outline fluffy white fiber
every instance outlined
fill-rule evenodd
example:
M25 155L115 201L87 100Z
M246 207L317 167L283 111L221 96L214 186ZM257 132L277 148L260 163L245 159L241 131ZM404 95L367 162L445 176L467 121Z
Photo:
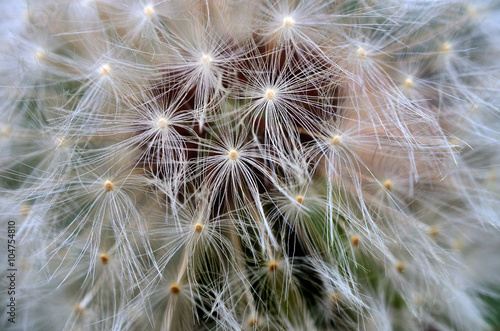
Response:
M1 275L6 278L10 261L16 270L15 293L2 288L0 328L11 330L460 330L493 330L495 310L488 304L500 295L500 108L500 3L496 0L393 1L389 0L122 0L0 0L0 195ZM14 321L7 305L13 296L17 305ZM9 242L15 246L15 258L5 250Z

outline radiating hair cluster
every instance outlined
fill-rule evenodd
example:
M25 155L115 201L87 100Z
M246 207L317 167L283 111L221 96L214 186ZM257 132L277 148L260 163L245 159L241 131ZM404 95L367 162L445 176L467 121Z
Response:
M416 330L489 330L494 312L487 303L500 295L500 176L500 3L496 0L122 0L1 0L0 5L0 233L2 244L14 238L17 254L16 323L7 322L8 308L3 300L0 328L19 330L359 330L367 331ZM2 276L7 268L7 254L2 252Z

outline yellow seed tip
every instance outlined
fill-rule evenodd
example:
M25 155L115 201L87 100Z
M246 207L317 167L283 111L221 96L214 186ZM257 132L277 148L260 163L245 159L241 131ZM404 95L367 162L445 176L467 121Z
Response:
M273 100L275 98L276 94L275 90L269 89L265 92L265 98L269 100Z
M35 55L35 59L39 60L43 60L45 58L46 52L43 50L39 50L37 51L36 51Z
M414 87L414 82L412 78L410 77L408 77L406 78L404 83L407 88L409 88L409 89Z
M285 17L283 21L283 26L286 27L291 27L294 23L294 19L292 17L288 16L289 17Z
M359 242L359 237L355 235L353 235L352 237L351 235L350 241L353 246L358 246Z
M114 185L111 181L107 180L106 180L104 184L104 186L105 190L109 192L110 191L114 189Z
M107 264L109 261L109 257L106 253L102 253L100 257L100 259L103 264Z
M144 14L149 17L153 16L155 14L155 10L154 10L153 6L149 5L145 7L143 11Z
M252 318L248 320L248 323L249 327L254 327L258 325L259 323L258 319L256 318Z
M194 228L196 233L201 233L204 227L204 225L200 223L197 223Z
M336 304L340 300L342 296L341 294L337 292L333 292L332 294L331 292L330 298L332 302L332 303Z
M158 128L162 130L166 128L169 124L169 122L166 118L162 117L158 119L157 124Z
M202 64L206 67L210 66L212 61L211 57L208 55L203 55L200 60Z
M338 146L340 145L342 141L342 137L339 135L334 136L331 140L331 142L334 146Z
M106 76L110 74L111 70L111 66L109 64L105 64L100 67L100 73L104 76Z
M0 126L0 132L3 137L6 137L10 135L11 131L10 127L6 125L2 125L4 126Z
M452 51L453 47L452 46L449 42L445 42L441 47L441 51L444 52L448 52Z
M365 49L361 48L358 48L357 53L358 57L366 57L367 53Z
M85 308L80 305L76 305L78 306L75 306L75 314L80 315L81 315L85 312Z
M439 234L439 230L438 226L434 225L429 227L428 232L431 237L437 237Z
M404 263L402 262L397 262L395 265L395 267L398 273L402 273L405 271L405 267L406 268Z
M234 160L238 159L239 155L237 151L233 149L228 152L228 156L230 160Z
M386 190L391 191L393 187L393 184L391 180L388 180L384 181L383 185L385 189L388 189Z
M177 284L173 284L172 286L171 284L170 291L173 294L178 294L180 292L180 288Z
M276 262L273 262L269 263L269 271L273 272L277 270L278 268L278 263Z
M296 201L300 204L302 204L304 201L304 197L301 195L299 195L296 197Z

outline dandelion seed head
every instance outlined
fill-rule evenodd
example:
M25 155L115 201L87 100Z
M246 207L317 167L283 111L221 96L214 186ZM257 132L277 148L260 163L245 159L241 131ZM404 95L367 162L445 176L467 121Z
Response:
M0 184L3 220L16 217L20 242L28 249L19 262L29 270L20 282L20 301L43 300L49 292L62 296L70 317L55 309L28 309L20 324L27 329L74 329L119 330L145 325L167 330L212 329L308 329L334 325L347 329L397 329L392 295L405 301L397 310L416 330L421 325L464 330L484 329L486 314L478 298L490 285L473 278L482 271L498 283L500 273L469 262L483 244L492 256L499 243L484 239L484 229L498 229L498 118L499 74L494 62L499 52L496 1L411 1L411 7L392 1L346 1L323 0L279 1L130 1L96 0L15 2L4 4L1 71ZM433 302L453 301L453 306L433 312ZM305 298L303 284L322 295ZM472 306L478 307L471 318L459 314ZM412 303L415 293L423 294L418 307ZM459 300L445 300L449 288ZM22 288L43 292L28 295Z

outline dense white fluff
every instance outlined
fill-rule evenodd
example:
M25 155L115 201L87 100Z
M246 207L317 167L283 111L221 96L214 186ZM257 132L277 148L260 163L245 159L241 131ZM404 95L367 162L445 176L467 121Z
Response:
M17 323L6 322L7 306L2 302L0 328L16 330L322 330L486 331L497 326L489 301L500 301L500 232L500 85L499 66L500 6L496 0L150 0L0 0L0 238L3 246L1 277L15 254Z

